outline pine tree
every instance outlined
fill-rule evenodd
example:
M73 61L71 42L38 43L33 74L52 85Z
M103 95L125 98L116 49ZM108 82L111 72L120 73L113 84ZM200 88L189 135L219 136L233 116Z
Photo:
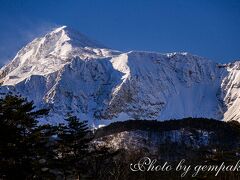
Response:
M37 119L41 117L45 117L48 113L48 110L44 109L34 111L34 107L33 102L29 102L24 98L7 94L4 98L0 98L0 179L56 179L59 175L66 179L79 177L80 179L87 175L96 178L106 172L101 167L101 163L105 163L106 167L109 161L105 159L110 159L115 155L109 153L107 148L99 149L95 149L94 146L89 146L92 140L93 134L89 129L86 121L81 121L75 116L68 115L66 119L66 124L60 124L57 126L45 125L39 126Z
M29 175L34 174L33 166L32 164L36 162L38 156L35 150L36 140L37 137L32 136L37 126L37 121L36 119L48 114L48 110L42 109L34 112L34 108L33 102L29 102L25 99L21 97L15 96L8 93L5 97L0 99L0 178L15 179L26 179Z
M80 177L83 172L84 174L86 166L84 159L89 155L89 144L92 139L90 130L89 129L86 121L81 121L75 116L67 115L69 116L65 119L68 125L60 125L59 128L59 133L58 135L60 139L60 150L62 158L62 171L64 172L65 176L68 176L74 174Z
M42 179L56 179L57 176L62 174L57 170L57 168L59 163L61 163L60 161L58 149L59 145L57 135L58 128L57 126L47 125L42 125L34 129L31 136L31 140L30 140L34 145L32 149L35 153L35 159L36 159L33 164L32 162L33 175L35 178Z

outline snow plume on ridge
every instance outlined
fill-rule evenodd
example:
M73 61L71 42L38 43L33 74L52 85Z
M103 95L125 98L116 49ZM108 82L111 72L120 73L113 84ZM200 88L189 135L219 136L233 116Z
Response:
M23 20L20 19L21 23L15 24L17 23L11 23L15 21L8 21L7 26L8 31L3 31L0 35L0 41L1 45L0 50L0 64L4 65L5 64L9 63L10 61L18 51L30 41L34 39L39 36L43 36L45 34L50 30L52 30L59 26L53 23L52 23L37 21L33 21L27 18L23 18L25 19Z

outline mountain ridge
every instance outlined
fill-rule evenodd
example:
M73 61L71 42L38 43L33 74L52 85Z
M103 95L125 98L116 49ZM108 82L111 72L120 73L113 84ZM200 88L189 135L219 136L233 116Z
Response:
M68 112L78 115L81 119L88 119L90 124L96 125L107 124L113 121L133 119L154 119L163 120L176 118L175 119L187 117L198 117L228 120L239 120L240 118L238 103L240 95L240 79L239 62L231 63L222 65L211 61L205 58L187 53L168 53L164 54L153 52L135 51L125 52L109 49L105 47L94 43L83 35L64 26L58 28L42 37L36 39L20 50L14 59L7 65L1 68L0 72L1 92L6 92L13 91L22 94L35 102L38 107L47 107L51 109L51 116L46 122L55 123Z

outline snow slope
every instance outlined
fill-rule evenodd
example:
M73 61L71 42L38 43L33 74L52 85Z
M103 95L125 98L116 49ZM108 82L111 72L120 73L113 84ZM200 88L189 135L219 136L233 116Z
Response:
M153 119L164 120L172 118L195 117L203 117L227 120L239 120L240 116L239 107L239 89L240 77L239 71L240 63L238 62L226 65L220 65L204 58L186 53L175 53L163 54L152 52L138 52L136 51L124 52L109 49L89 39L83 35L65 26L54 30L43 37L38 38L34 40L18 52L15 58L8 64L1 68L0 72L1 92L6 92L11 91L22 94L35 102L38 107L47 107L51 109L50 117L43 122L48 121L52 123L62 122L65 114L70 112L96 125L103 124L118 120L137 119Z

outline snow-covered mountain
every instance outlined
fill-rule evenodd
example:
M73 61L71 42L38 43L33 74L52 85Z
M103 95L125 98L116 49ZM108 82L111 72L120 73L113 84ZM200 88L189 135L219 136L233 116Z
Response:
M126 52L122 52L110 49L65 26L54 30L43 37L37 38L27 45L17 53L16 57L8 64L1 68L0 73L1 92L6 92L10 91L22 94L30 100L34 100L38 108L47 107L51 109L50 117L46 121L53 123L62 121L65 114L69 112L79 116L79 117L97 125L104 124L117 120L138 119L153 119L164 120L172 118L195 117L202 117L213 118L221 120L240 120L240 62L223 65L213 62L204 58L186 53L173 53L163 54L152 52L140 52L134 51Z

